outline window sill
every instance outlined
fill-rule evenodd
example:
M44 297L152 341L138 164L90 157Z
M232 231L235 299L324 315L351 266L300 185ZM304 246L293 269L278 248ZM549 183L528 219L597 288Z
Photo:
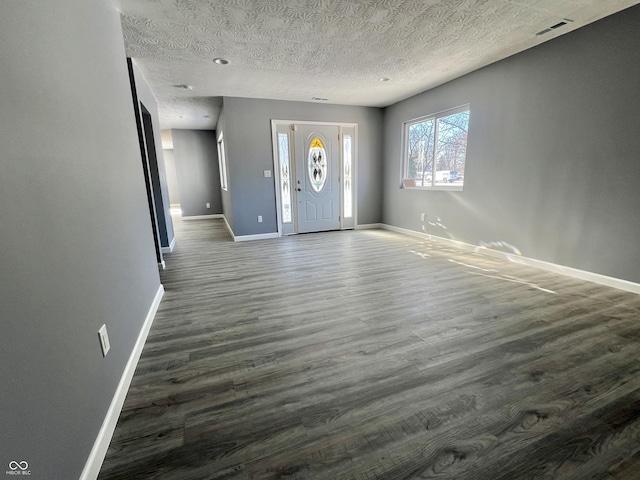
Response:
M402 189L411 190L434 191L463 191L463 185L444 185L440 186L417 186L413 187L403 186L399 187Z

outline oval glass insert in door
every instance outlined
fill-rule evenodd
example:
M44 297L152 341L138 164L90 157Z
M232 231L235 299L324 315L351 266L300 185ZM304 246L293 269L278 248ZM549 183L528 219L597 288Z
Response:
M323 142L320 138L316 137L310 143L308 155L308 174L311 186L314 191L318 193L321 192L325 184L328 175L327 168L326 153Z

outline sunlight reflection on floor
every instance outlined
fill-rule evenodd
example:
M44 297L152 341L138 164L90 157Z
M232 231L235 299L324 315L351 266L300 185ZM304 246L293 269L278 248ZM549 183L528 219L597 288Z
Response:
M452 263L471 269L476 271L467 271L468 274L486 277L524 285L542 292L553 294L557 294L557 292L547 289L529 281L511 275L503 274L495 268L485 268L481 266L463 262L450 258L448 254L462 253L450 247L440 245L434 248L434 246L424 242L418 242L417 246L427 250L432 250L448 257L447 260ZM507 255L521 255L520 250L504 241L497 241L495 242L481 242L480 246L475 249L474 253L479 254L494 249L491 247L505 248L514 253L507 253ZM409 252L426 260L433 256L429 253L409 248Z

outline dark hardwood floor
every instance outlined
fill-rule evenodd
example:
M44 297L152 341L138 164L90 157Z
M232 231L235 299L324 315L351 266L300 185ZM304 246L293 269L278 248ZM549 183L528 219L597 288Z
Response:
M640 297L630 293L384 231L371 230L322 233L233 244L221 220L183 222L176 217L177 245L161 277L166 291L134 377L99 479L403 479L640 479Z

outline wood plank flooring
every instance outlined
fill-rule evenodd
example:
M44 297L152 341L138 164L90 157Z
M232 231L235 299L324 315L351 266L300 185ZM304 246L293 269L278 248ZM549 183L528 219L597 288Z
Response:
M390 232L369 230L324 233L233 244L220 220L182 222L176 217L177 245L161 277L166 291L137 369L99 479L378 479L640 479L640 296Z

